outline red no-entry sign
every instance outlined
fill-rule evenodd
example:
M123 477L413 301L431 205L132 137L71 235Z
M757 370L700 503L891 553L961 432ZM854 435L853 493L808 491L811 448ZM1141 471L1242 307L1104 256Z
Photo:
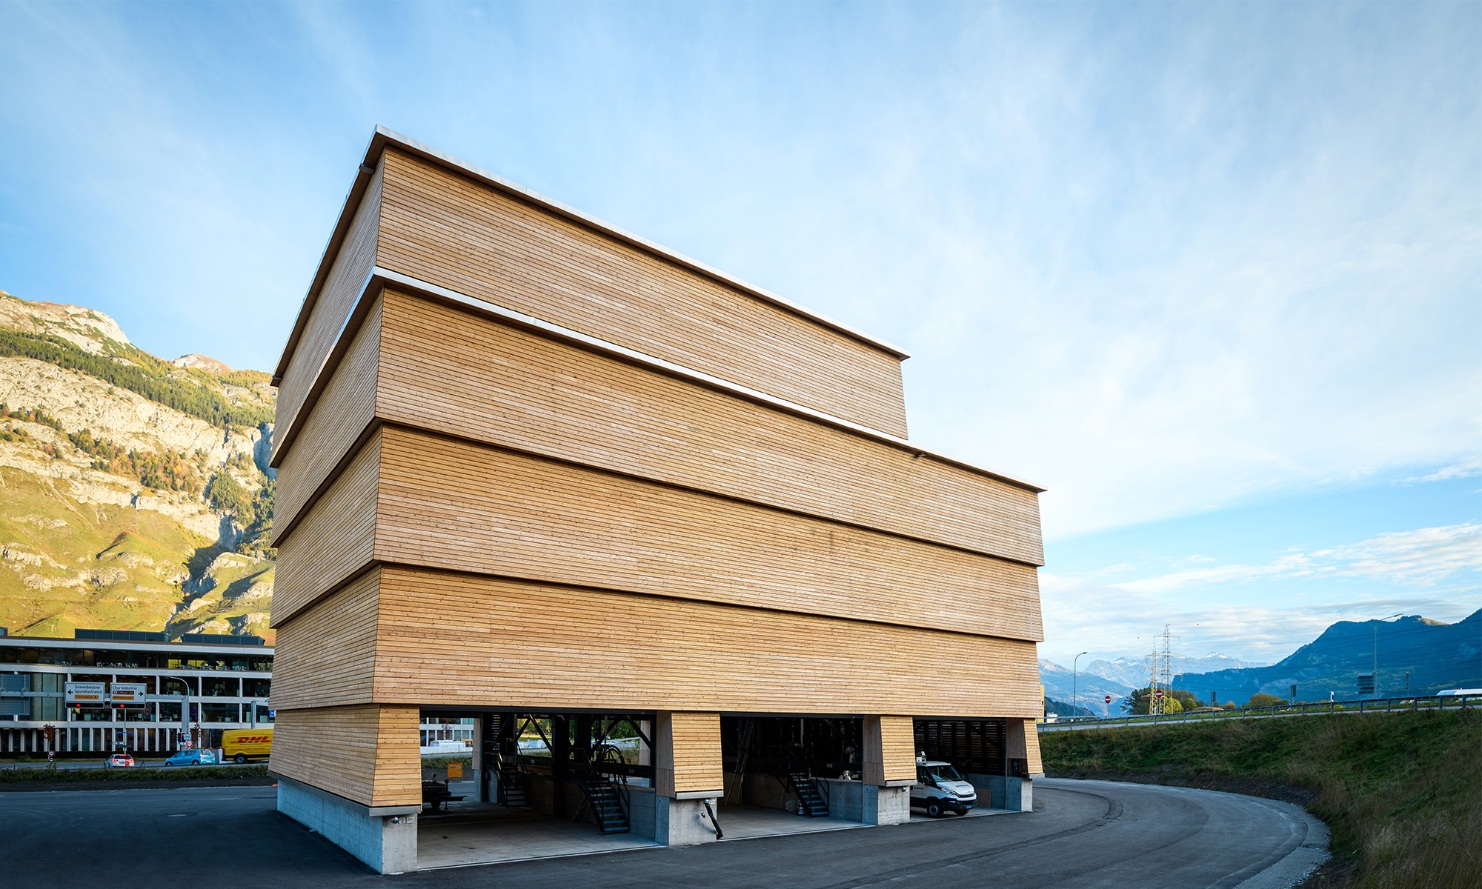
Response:
M1109 705L1112 701L1112 696L1110 695L1106 695L1105 698L1105 702Z

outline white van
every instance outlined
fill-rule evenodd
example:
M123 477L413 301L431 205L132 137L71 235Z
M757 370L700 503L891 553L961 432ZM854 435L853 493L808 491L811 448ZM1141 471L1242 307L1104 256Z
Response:
M976 791L950 763L943 761L930 761L923 758L917 759L917 780L911 790L911 807L924 808L930 816L937 817L946 812L964 814L976 805Z

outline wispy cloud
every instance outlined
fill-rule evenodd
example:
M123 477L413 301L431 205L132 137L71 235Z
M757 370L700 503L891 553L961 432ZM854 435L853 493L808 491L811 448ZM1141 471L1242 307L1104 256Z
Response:
M1042 657L1066 662L1075 651L1089 650L1093 657L1135 657L1160 647L1164 626L1171 628L1175 655L1195 657L1216 653L1255 663L1271 663L1287 656L1337 621L1365 621L1399 612L1450 621L1459 620L1482 605L1474 586L1470 595L1377 595L1370 591L1349 590L1347 594L1303 604L1304 595L1291 595L1284 604L1222 596L1159 595L1089 582L1080 578L1041 574L1041 584L1047 640L1041 647Z
M1175 572L1121 582L1116 586L1130 592L1155 594L1271 579L1328 576L1370 576L1412 586L1430 586L1461 573L1482 571L1482 522L1467 522L1461 524L1388 533L1346 546L1287 554L1261 565L1228 564Z
M1401 483L1406 484L1424 484L1482 476L1482 455L1476 455L1458 462L1450 464L1424 475L1403 479Z
M905 368L912 430L927 445L1048 487L1042 512L1050 539L1204 511L1256 497L1446 464L1474 472L1482 373L1471 339L1481 326L1482 196L1464 186L1482 163L1482 98L1454 86L1482 79L1479 18L1469 6L1358 7L1337 18L1320 6L1202 7L1173 18L1146 6L1113 17L1079 6L870 5L844 16L820 5L106 5L0 5L0 75L25 87L0 108L5 166L34 174L5 195L24 216L26 254L77 256L67 287L19 290L37 298L71 298L115 313L142 344L168 353L225 347L234 363L272 364L372 124L386 123L915 351ZM0 243L0 260L44 284L56 278Z
M1180 654L1201 655L1213 651L1251 661L1278 660L1338 620L1365 620L1398 612L1454 621L1482 606L1482 520L1388 533L1333 547L1285 553L1260 564L1207 564L1201 556L1194 566L1136 576L1139 568L1123 563L1115 571L1097 570L1075 575L1041 572L1041 587L1049 654L1087 648L1107 654L1133 654L1151 648L1164 623L1173 625L1180 638Z

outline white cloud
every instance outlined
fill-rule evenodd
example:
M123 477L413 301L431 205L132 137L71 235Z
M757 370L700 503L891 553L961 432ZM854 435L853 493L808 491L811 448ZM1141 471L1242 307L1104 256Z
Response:
M1387 533L1354 544L1302 553L1288 553L1268 563L1256 565L1232 564L1179 571L1120 582L1115 587L1132 593L1161 594L1182 590L1208 590L1221 585L1272 579L1323 576L1368 576L1411 586L1430 586L1463 573L1482 571L1482 522L1467 522L1462 524Z
M1271 662L1282 658L1338 620L1368 620L1399 611L1444 620L1458 620L1482 605L1482 522L1475 521L1382 534L1351 544L1303 552L1290 552L1261 564L1216 564L1121 580L1130 570L1128 565L1071 576L1044 570L1039 577L1047 640L1041 651L1048 658L1087 648L1111 655L1133 655L1151 649L1164 623L1172 624L1179 636L1179 654L1200 655L1214 651L1246 660ZM1404 595L1405 589L1425 590L1424 594Z
M1194 658L1216 653L1253 663L1273 663L1285 657L1338 621L1364 621L1399 613L1447 621L1460 620L1482 605L1476 587L1464 595L1380 595L1365 593L1304 604L1300 595L1290 597L1290 604L1267 604L1229 598L1213 599L1183 595L1166 596L1045 573L1040 574L1046 636L1039 656L1067 664L1075 652L1089 650L1093 657L1138 657L1161 646L1161 634L1166 624L1172 630L1174 654Z
M1482 572L1482 522L1470 522L1456 525L1384 534L1357 544L1338 548L1323 555L1338 567L1339 574L1365 575L1394 581L1405 585L1432 586L1455 575L1470 572Z
M1482 455L1476 455L1456 463L1450 464L1425 475L1404 479L1402 484L1422 484L1431 483L1482 476Z

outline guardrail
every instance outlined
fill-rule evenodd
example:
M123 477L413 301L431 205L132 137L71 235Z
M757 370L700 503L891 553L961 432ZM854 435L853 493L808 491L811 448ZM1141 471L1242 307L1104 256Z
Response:
M1339 702L1300 702L1261 707L1214 711L1186 711L1174 714L1142 715L1098 718L1078 717L1062 719L1054 723L1040 722L1039 731L1048 731L1141 725L1189 723L1216 720L1331 714L1336 713L1376 713L1428 709L1468 709L1482 705L1482 695L1436 695Z

